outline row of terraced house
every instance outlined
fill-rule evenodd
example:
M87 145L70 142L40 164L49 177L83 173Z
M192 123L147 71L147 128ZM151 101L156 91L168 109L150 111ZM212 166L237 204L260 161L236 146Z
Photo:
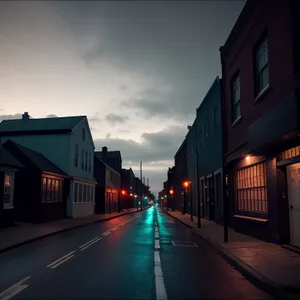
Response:
M175 155L175 164L168 172L168 178L160 195L161 200L170 207L197 215L199 205L200 216L222 224L226 215L229 219L229 226L235 230L266 241L300 247L300 96L300 0L248 0L223 46L219 49L221 60L222 78L217 77L196 111L196 117L193 124L189 126L187 135ZM182 184L186 181L191 182L187 190ZM170 195L171 188L175 194Z
M33 119L25 112L21 119L11 120L3 120L0 124L0 182L4 183L0 185L0 224L4 226L12 224L16 221L35 222L49 221L67 217L72 218L89 216L97 213L102 214L123 211L121 210L137 207L142 194L147 195L149 188L136 177L131 169L127 170L122 168L122 160L120 151L108 151L107 147L102 147L102 151L96 151L88 121L87 116L80 116ZM129 181L130 175L134 180L134 184Z

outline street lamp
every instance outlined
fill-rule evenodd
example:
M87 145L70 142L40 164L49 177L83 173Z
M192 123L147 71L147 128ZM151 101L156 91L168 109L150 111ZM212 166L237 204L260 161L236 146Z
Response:
M170 196L172 200L172 211L174 211L174 203L173 199L174 191L172 187L169 192Z
M185 188L186 193L189 192L188 195L189 193L189 201L191 197L190 196L190 191L191 181L186 180L182 183L184 190ZM193 221L193 208L192 201L190 201L191 205L191 221ZM185 206L185 202L184 200L184 204Z

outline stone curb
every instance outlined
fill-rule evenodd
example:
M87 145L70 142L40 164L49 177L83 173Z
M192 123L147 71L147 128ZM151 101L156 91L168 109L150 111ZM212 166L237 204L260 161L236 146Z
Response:
M104 221L107 221L118 217L135 213L141 212L141 210L137 210L139 211L128 212L124 213L114 216L109 217L102 219L84 223L72 227L66 228L56 231L43 235L38 236L12 245L5 248L0 249L0 253L2 253L8 251L26 244L28 244L41 239L48 237L64 232L73 230L78 228L83 227Z
M180 220L168 212L164 212L186 227L194 234L195 234L204 240L217 251L217 253L221 256L236 269L250 281L259 288L272 295L277 299L292 300L299 299L299 292L296 288L295 290L296 293L290 293L286 291L287 287L281 285L273 281L262 275L254 269L223 247L221 245L210 238L198 232L197 229L185 223L184 221Z

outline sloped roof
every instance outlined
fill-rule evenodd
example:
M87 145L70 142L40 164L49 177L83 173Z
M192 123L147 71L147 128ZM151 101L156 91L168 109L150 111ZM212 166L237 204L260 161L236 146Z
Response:
M107 151L105 156L103 153L103 151L95 151L95 156L99 159L100 159L110 166L112 168L116 170L121 172L121 170L117 170L118 168L118 164L117 166L118 160L118 159L122 160L121 157L121 152L119 151Z
M23 119L7 120L3 120L0 124L0 134L4 132L28 132L41 131L64 130L72 130L77 124L83 120L87 116L69 116L71 117L66 117L44 118L24 120Z
M3 145L4 148L8 151L14 156L22 161L20 153L21 154L22 154L30 160L39 170L56 174L64 175L66 176L67 174L42 154L13 142L11 140L7 140Z
M26 167L22 164L1 145L0 146L0 165L3 166L14 167L19 168L23 168Z

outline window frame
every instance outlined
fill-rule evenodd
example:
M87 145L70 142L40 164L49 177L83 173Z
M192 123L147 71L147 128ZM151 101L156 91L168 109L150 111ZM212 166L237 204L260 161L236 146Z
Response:
M268 203L267 176L267 164L265 160L244 167L237 170L235 176L235 212L239 215L243 216L258 217L268 218L268 210L269 212ZM239 184L247 185L245 187L238 186ZM242 173L246 174L248 177L243 177ZM257 171L261 172L261 167L263 172L262 174ZM252 200L251 197L257 198ZM252 175L258 175L256 176L250 176ZM256 199L260 197L260 199Z
M82 140L85 141L86 136L86 132L85 128L82 128Z
M269 60L269 47L268 38L266 29L258 40L253 49L253 53L254 75L254 80L255 88L254 86L255 94L255 100L261 94L269 87L270 83L270 79ZM265 52L266 50L267 52L267 56L266 54L267 61L259 71L259 59ZM262 77L263 79L263 72L267 70L268 75L267 78L268 80L266 85L262 87L260 87L260 81ZM262 50L260 50L264 48L266 49Z
M15 175L14 177L14 172L4 172L3 190L3 209L13 209L14 207L14 181ZM6 176L10 177L11 179L10 185L9 188L9 192L7 192L5 191L6 187ZM9 202L5 202L4 199L4 197L5 195L9 195Z
M84 164L85 158L84 151L82 148L81 153L81 169L84 170Z
M74 164L76 168L78 167L79 157L79 147L77 143L75 146L75 155Z
M242 115L241 110L241 80L239 71L233 75L231 82L231 99L232 123L234 123L241 118ZM236 97L237 86L239 89L239 97L237 100ZM239 105L239 115L237 115L237 105ZM238 86L237 84L238 81Z

